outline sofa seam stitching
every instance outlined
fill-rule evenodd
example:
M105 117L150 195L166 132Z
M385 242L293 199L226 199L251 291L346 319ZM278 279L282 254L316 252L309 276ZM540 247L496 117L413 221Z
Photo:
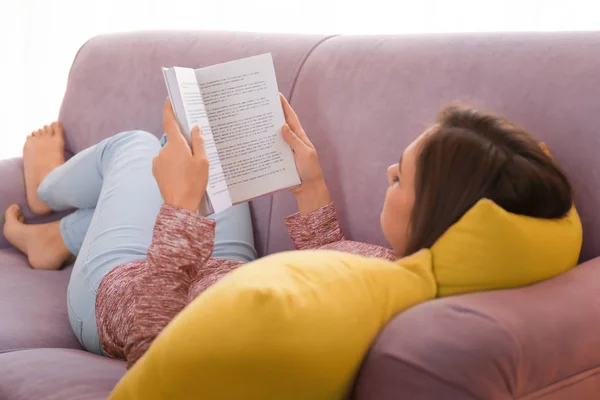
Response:
M524 400L534 400L540 398L539 396L558 392L560 390L567 388L576 384L590 377L600 374L600 366L595 366L590 368L589 368L572 375L563 378L549 384L546 387L540 388L534 391L519 397L519 399ZM544 392L545 389L552 387L553 386L557 386L556 388L548 392ZM589 373L587 376L577 379L578 375ZM573 381L565 385L563 384L567 381L572 379Z
M322 44L330 39L337 37L342 35L330 35L326 36L315 43L304 55L299 62L297 67L295 71L293 77L288 98L289 103L291 104L294 91L301 72L306 62L312 53ZM267 255L269 250L271 237L270 236L271 231L272 215L273 208L274 202L274 195L271 195L269 208L266 241L264 248L263 256Z
M295 72L294 71L294 76L292 82L290 90L289 99L290 105L292 100L293 94L300 74L305 64L308 59L317 48L324 43L333 38L341 36L339 35L330 35L323 38L316 43L307 51L303 57L299 62Z

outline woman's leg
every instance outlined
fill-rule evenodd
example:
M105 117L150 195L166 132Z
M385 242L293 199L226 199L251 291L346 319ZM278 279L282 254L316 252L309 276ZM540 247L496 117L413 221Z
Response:
M102 164L103 154L106 149L115 147L115 142L127 144L123 137L135 136L136 132L125 132L107 139L77 154L65 163L63 158L64 146L62 127L58 122L32 133L27 139L23 152L25 179L28 204L35 213L42 214L47 210L57 211L75 208L79 209L58 222L40 225L25 225L20 206L12 205L5 213L4 233L8 240L27 255L31 266L36 269L59 269L71 255L78 255L89 227L103 184L105 169Z
M61 122L55 122L50 125L47 125L43 128L33 132L29 135L23 148L23 160L27 202L30 209L36 214L41 215L48 214L52 209L38 197L37 192L39 186L42 181L50 172L64 163L64 140L62 126Z
M162 201L151 172L151 161L158 151L156 139L145 133L129 132L115 136L79 154L68 162L68 167L58 169L49 174L38 192L41 198L56 209L91 206L97 204L97 211L90 220L93 209L80 210L60 221L60 232L71 253L80 253L72 275L68 293L69 317L74 331L84 348L97 353L101 352L96 328L95 311L95 297L98 286L104 276L115 266L144 258L150 241L156 215ZM215 215L218 225L216 233L215 256L251 262L256 256L253 245L249 206L245 204ZM155 204L153 215L146 218L139 218L140 214L148 214L148 204ZM94 166L96 173L89 174L81 172ZM85 231L89 231L82 245L79 241ZM145 243L136 247L136 242L145 237ZM83 188L86 193L79 193ZM97 185L103 187L99 191Z
M257 256L256 251L254 246L253 233L250 210L248 203L243 203L228 209L222 212L209 217L216 221L214 250L211 257L248 262L255 260Z
M214 258L240 261L246 263L255 260L257 256L254 246L253 233L249 203L242 203L210 217L216 221L215 240L212 256ZM226 263L217 263L212 265L204 270L197 270L192 274L190 286L188 294L188 302L192 301L216 281L231 271L230 265Z
M70 159L64 164L54 169L47 174L37 189L37 196L54 211L61 211L74 208L79 209L94 209L98 203L106 174L111 172L111 157L105 157L104 153L118 151L120 147L132 149L132 139L137 136L147 136L156 139L150 134L140 131L133 131L120 133L82 151ZM157 140L155 148L159 148Z
M60 221L41 225L25 225L20 206L14 205L6 209L4 229L5 237L14 245L27 255L31 266L36 269L59 269L65 261L73 255L77 255L93 214L93 209L85 209L79 210ZM86 173L81 167L86 167L85 163L81 163L82 159L91 149L78 156L74 157L65 164L63 155L64 151L64 141L61 123L56 122L32 133L27 139L23 151L24 170L27 201L30 208L35 214L44 214L51 211L51 207L38 196L38 190L43 182L51 182L58 174L69 177L69 172L78 167L80 173ZM101 180L87 180L85 185L81 185L80 179L71 182L72 186L79 188L83 186L87 193L93 192L91 185L98 191L102 183ZM92 173L93 165L88 165L88 175ZM76 189L68 192L77 193Z
M69 251L74 256L78 256L80 252L85 237L89 229L95 209L91 209L79 209L63 218L60 220L59 227L62 239Z
M97 204L74 267L68 289L69 318L74 332L85 349L101 354L95 318L95 300L98 287L104 276L114 267L145 258L151 241L154 224L162 203L162 198L152 174L152 161L161 149L158 140L148 132L134 131L119 134L102 142L86 154L77 167L70 171L55 171L47 178L57 178L44 183L39 190L42 198L54 208L87 207ZM95 166L93 174L80 174L83 164ZM102 182L100 191L91 183L94 179ZM80 178L83 186L71 185ZM69 192L78 192L76 196L70 196ZM89 191L81 194L86 185ZM70 232L66 229L65 237Z
M13 204L4 212L5 220L3 228L4 235L11 244L28 256L29 263L33 269L54 270L58 270L72 255L66 246L61 236L59 221L47 224L33 225L26 224L19 205Z
M57 270L67 261L78 254L85 235L89 226L93 212L91 209L78 210L59 221L45 224L26 224L19 205L12 205L5 212L4 234L8 241L28 256L29 263L34 269Z
M102 167L99 163L100 159L99 154L113 138L109 138L77 154L65 163L64 158L64 140L62 126L58 121L32 133L27 139L23 150L24 170L27 200L31 210L37 214L46 214L52 210L60 211L72 208L83 209L95 209L103 182Z

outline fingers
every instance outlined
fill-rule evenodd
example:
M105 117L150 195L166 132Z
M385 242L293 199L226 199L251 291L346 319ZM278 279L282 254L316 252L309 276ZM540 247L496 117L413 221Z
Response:
M56 121L51 124L51 129L53 134L56 135L62 135L63 129L62 123L60 121Z
M280 97L285 118L287 123L290 127L293 132L299 132L302 128L299 120L295 112L290 105L285 97L280 92Z
M280 92L280 98L286 121L289 126L294 133L309 147L314 148L313 144L311 143L303 129L297 115L285 97Z
M206 158L206 153L205 146L201 130L197 125L192 130L191 134L192 138L192 151L194 158L200 159L201 158Z
M287 144L291 147L294 152L300 152L308 146L291 130L289 125L285 124L282 128L282 135Z
M185 142L185 140L181 133L175 116L172 107L169 97L166 98L163 109L163 129L167 135L167 139L169 143L178 143Z

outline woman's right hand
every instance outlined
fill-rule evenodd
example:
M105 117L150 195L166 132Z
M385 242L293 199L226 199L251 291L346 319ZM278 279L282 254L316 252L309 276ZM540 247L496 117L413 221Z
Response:
M296 114L284 96L280 92L280 97L286 121L286 123L282 128L282 134L284 139L293 150L296 165L302 184L292 189L292 191L296 196L298 203L299 211L301 215L306 215L330 203L331 199L323 177L316 150L303 129Z
M163 128L167 136L167 143L153 161L153 174L159 187L163 200L166 204L196 212L205 193L208 184L209 164L200 128L196 126L192 130L192 146L190 147L181 133L171 106L169 98L164 103L163 116Z

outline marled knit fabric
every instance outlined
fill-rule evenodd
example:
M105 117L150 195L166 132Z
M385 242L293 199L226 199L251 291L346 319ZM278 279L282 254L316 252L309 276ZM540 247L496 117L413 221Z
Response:
M147 259L122 265L113 269L103 280L98 290L96 301L96 316L100 339L104 352L112 357L127 360L128 369L142 356L159 333L179 312L197 296L227 273L243 264L239 261L211 258L214 242L215 222L184 209L163 205L157 219ZM338 250L375 258L396 259L393 251L375 245L346 241L340 229L333 203L305 216L297 214L288 217L285 222L297 250L318 249Z

